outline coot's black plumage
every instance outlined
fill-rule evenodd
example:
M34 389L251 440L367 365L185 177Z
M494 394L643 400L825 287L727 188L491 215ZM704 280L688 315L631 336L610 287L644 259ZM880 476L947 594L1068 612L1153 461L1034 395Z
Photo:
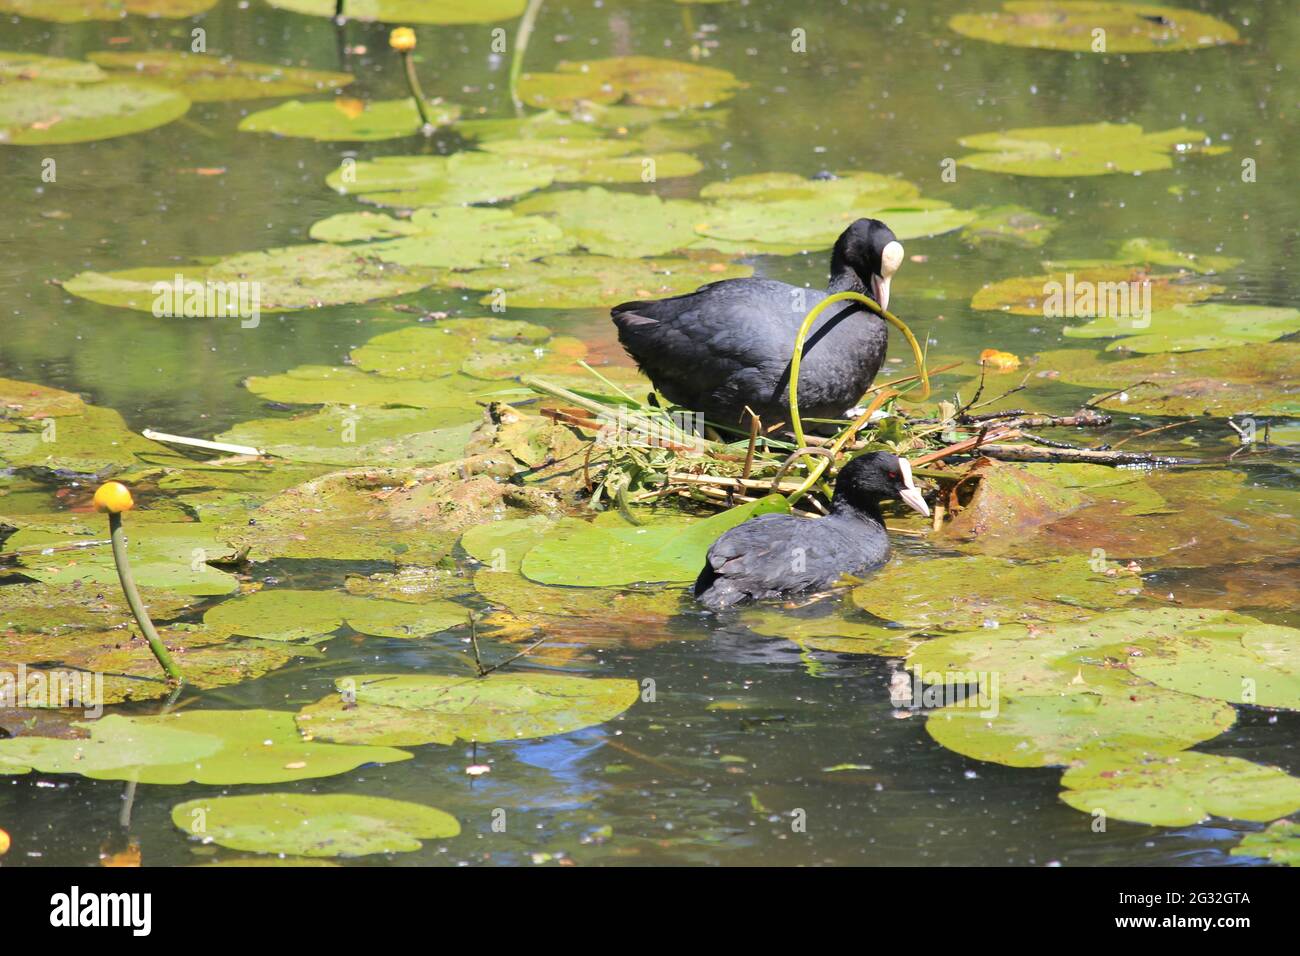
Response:
M693 293L660 300L625 302L611 311L621 343L659 391L674 403L704 414L706 419L721 425L740 425L747 405L769 426L788 419L789 365L798 329L808 310L830 294L848 290L868 295L887 309L890 280L903 259L903 248L885 223L867 218L856 220L838 239L832 252L830 281L825 294L765 278L730 279L706 285ZM828 308L817 320L806 338L800 371L799 404L802 417L842 417L864 395L885 358L888 328L880 318L851 301Z
M888 560L889 546L880 507L881 500L898 498L926 516L930 510L913 482L909 462L887 453L871 453L856 458L842 469L837 479L829 516L822 518L806 518L775 513L756 517L722 534L709 549L705 566L695 583L695 598L708 607L718 610L749 601L791 596L800 592L824 590L845 574L857 574L877 568Z

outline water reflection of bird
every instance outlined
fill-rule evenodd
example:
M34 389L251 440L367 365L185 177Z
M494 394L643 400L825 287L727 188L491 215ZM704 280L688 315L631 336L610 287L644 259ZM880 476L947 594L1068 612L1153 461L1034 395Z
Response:
M726 427L740 424L748 406L769 426L788 420L789 366L798 329L808 310L832 293L851 291L872 297L883 309L888 307L891 280L903 260L904 249L884 222L866 218L855 221L836 241L831 258L831 277L825 294L765 278L731 279L705 285L694 293L658 300L625 302L611 311L622 345L658 390L674 403L704 414L707 420ZM888 338L885 322L856 302L845 302L829 309L813 324L805 343L799 382L799 404L802 417L838 418L855 405L869 387L884 360Z
M750 519L720 536L708 550L705 566L695 584L696 599L712 609L722 609L748 601L782 597L829 588L843 575L873 570L887 561L889 546L879 502L897 498L925 516L930 510L914 483L908 461L879 451L857 457L839 472L828 517L811 519L785 514L769 514Z

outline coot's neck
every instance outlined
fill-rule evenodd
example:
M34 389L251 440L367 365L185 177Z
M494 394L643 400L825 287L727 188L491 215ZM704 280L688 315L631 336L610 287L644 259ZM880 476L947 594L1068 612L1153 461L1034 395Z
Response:
M852 267L832 260L831 276L827 289L828 294L850 291L865 295L869 294L866 286L859 275Z
M832 500L830 507L830 515L837 518L858 520L884 526L884 519L880 509L880 500L860 501L852 504L836 495Z

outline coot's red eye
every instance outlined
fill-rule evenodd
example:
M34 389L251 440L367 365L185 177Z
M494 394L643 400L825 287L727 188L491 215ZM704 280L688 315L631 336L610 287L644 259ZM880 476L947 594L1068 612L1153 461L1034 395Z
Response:
M896 472L892 472L892 471L888 473L888 477L893 479L897 479L900 475Z

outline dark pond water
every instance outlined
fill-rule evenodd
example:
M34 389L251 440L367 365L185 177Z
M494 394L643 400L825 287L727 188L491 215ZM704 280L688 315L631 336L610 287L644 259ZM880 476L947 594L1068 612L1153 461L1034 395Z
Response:
M794 3L768 0L682 7L667 0L547 0L527 56L541 70L561 59L639 54L688 59L694 46L750 85L732 100L723 132L695 151L706 167L698 176L658 183L660 196L694 197L704 184L753 172L861 169L902 176L961 208L1015 203L1062 220L1046 250L971 246L955 233L906 243L911 257L894 283L892 307L931 336L932 357L966 357L990 346L1023 355L1070 345L1056 327L967 306L984 282L1038 271L1039 259L1105 258L1126 238L1159 237L1178 247L1242 260L1216 279L1236 302L1284 306L1297 302L1300 20L1291 1L1190 3L1239 27L1248 44L1185 54L1109 57L1008 48L959 37L944 26L957 5L941 0ZM515 744L413 748L414 760L274 789L384 796L437 805L461 819L463 834L410 853L367 857L349 865L475 864L568 858L579 863L826 864L1249 864L1227 853L1253 824L1224 822L1173 829L1112 822L1103 834L1058 798L1060 769L1019 769L975 761L944 749L926 734L923 717L899 715L888 700L894 660L811 651L688 611L638 635L588 619L589 642L566 667L582 673L654 680L656 697L593 729ZM268 316L253 330L226 323L160 319L71 297L50 282L86 269L122 269L304 242L311 222L358 207L322 184L344 155L454 151L464 144L453 134L366 144L317 143L235 132L240 118L265 103L197 103L182 121L143 134L83 145L0 149L0 375L66 388L120 412L131 427L209 436L268 411L240 382L305 364L331 364L395 321L354 306ZM961 170L955 183L941 178L944 159L963 154L956 137L1016 127L1105 121L1200 128L1231 154L1177 160L1166 172L1043 180ZM252 60L352 71L351 96L400 97L404 88L380 24L348 23L344 43L372 51L341 57L339 35L329 21L275 10L260 2L225 0L201 18L209 49ZM14 837L9 865L94 864L102 848L122 846L123 784L39 773L0 780L0 825ZM336 637L322 662L203 697L195 706L295 708L330 693L333 677L364 670L449 670L465 647L457 636L412 641ZM420 28L425 87L486 116L509 116L508 58L490 53L490 26ZM0 16L0 47L78 59L123 37L122 50L184 44L191 23L143 20L65 25ZM141 786L135 794L129 831L148 865L172 865L240 855L190 842L170 824L170 807L214 788ZM1232 730L1197 749L1300 770L1295 716L1243 707ZM605 309L530 310L522 317L586 339L599 359L619 357ZM826 254L753 260L758 271L797 283L823 284ZM1231 450L1222 420L1206 420L1141 446L1176 451L1192 441ZM358 565L326 562L276 568L289 580L334 587ZM403 300L454 314L482 314L472 294L430 288ZM1276 460L1240 468L1260 490L1294 491L1293 471ZM1091 392L1064 386L1035 395L1034 407L1067 409ZM1118 418L1112 438L1165 420ZM1295 611L1275 607L1256 616L1296 626ZM1241 182L1240 158L1257 160L1258 181ZM42 183L41 159L57 159L58 182ZM794 28L807 30L808 53L789 51ZM496 808L508 813L506 833L491 830ZM488 762L492 773L470 779L466 765ZM794 811L805 811L806 830L791 827Z

